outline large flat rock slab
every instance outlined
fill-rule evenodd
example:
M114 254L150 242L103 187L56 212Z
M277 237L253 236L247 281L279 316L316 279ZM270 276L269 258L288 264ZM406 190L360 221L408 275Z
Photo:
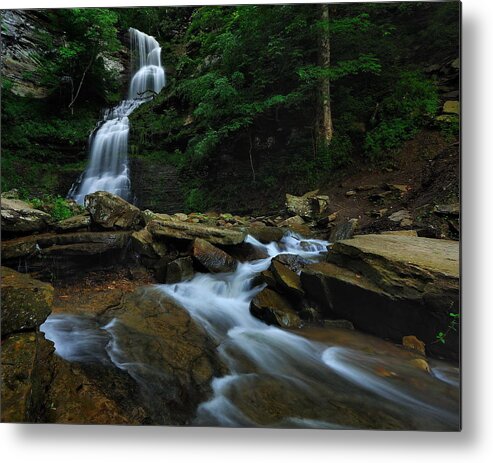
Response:
M242 243L247 235L245 231L210 226L202 224L183 222L152 220L147 227L151 234L158 237L179 239L192 240L199 238L203 239L213 244L226 245L233 245Z
M458 359L459 343L459 330L450 328L452 320L449 313L458 313L460 309L459 242L399 235L363 235L335 243L327 255L327 262L309 265L301 271L301 281L307 296L319 304L328 316L344 318L354 323L356 328L400 343L403 336L414 335L424 342L429 353L454 359ZM439 332L446 333L445 344L436 338Z

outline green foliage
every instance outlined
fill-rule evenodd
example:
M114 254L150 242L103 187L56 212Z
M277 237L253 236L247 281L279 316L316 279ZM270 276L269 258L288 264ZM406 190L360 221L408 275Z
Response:
M41 83L54 91L58 90L63 96L68 105L75 97L79 86L85 91L90 89L94 93L99 93L99 97L104 98L116 89L115 76L105 68L104 60L120 48L116 26L119 17L115 11L104 8L71 8L48 11L47 15L51 21L59 27L59 33L63 35L63 41L56 42L52 34L46 34L41 36L49 52L39 57L42 64L41 69Z
M208 207L208 202L206 193L199 188L193 188L188 191L185 202L186 206L187 212L205 211Z
M439 107L439 97L435 84L425 78L418 72L403 72L393 88L392 93L383 99L379 115L380 121L366 136L364 147L366 152L373 161L382 160L399 147L402 142L413 137L419 128L431 121L438 111Z
M458 326L460 318L460 313L450 312L449 315L449 322L447 327L445 331L439 331L436 336L435 338L435 342L438 342L445 345L447 336L451 331L457 331Z
M60 196L44 195L40 198L34 198L28 199L28 202L35 208L49 213L55 221L60 221L76 215L82 211L82 207L79 208L70 203L64 198Z

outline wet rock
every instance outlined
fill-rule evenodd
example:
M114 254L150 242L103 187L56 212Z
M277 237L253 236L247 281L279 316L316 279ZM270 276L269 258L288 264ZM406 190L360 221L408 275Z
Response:
M238 229L224 229L224 228L185 222L175 222L156 220L152 220L147 227L151 234L158 237L171 238L177 239L192 240L196 238L202 238L213 244L228 245L232 245L242 243L246 235L246 232Z
M423 371L427 373L431 373L431 371L430 367L428 363L425 359L421 358L418 358L414 359L410 359L409 364L418 369Z
M79 230L88 230L91 224L91 218L88 212L87 213L68 218L60 221L55 224L55 230L58 232L65 232Z
M345 193L346 198L347 197L352 197L357 195L357 192L354 190L350 190Z
M402 339L402 344L405 348L416 351L423 355L424 357L425 353L425 343L417 338L416 336L411 335L409 336L404 336Z
M251 314L270 325L276 325L285 328L297 328L301 326L301 320L293 308L288 300L276 292L268 288L265 288L255 296L250 305L250 310Z
M124 200L118 196L105 191L99 191L86 196L84 200L84 204L91 216L93 222L102 227L108 229L130 229L135 227L141 221L141 213L139 209Z
M294 272L299 273L303 267L309 263L309 261L300 256L296 254L279 254L272 259L272 262L278 262L286 266Z
M193 257L204 267L209 271L213 273L232 272L237 268L237 261L224 251L211 244L208 241L198 238L194 240L192 252L193 252Z
M302 298L304 294L301 284L300 277L288 267L282 264L278 261L272 261L271 265L269 269L272 273L280 289L290 295L297 297Z
M195 415L198 404L210 397L211 392L210 383L213 377L223 376L227 372L217 355L215 343L193 320L188 313L162 294L159 290L152 287L144 287L125 297L120 307L108 311L101 322L114 320L111 330L121 353L120 361L128 366L127 371L138 382L152 415L153 423L179 425L190 424Z
M1 267L1 292L2 296L1 313L1 329L2 337L13 332L24 330L33 330L43 323L51 312L54 294L54 289L51 285L32 278L28 275L19 273L11 269L5 267Z
M237 260L241 262L263 259L268 257L268 253L263 249L246 242L237 245L229 246L225 247L225 251L232 257Z
M2 341L1 396L1 422L8 423L37 422L44 407L45 391L48 381L44 374L44 369L47 365L47 359L42 352L47 351L50 355L53 351L53 346L51 342L47 341L42 333L32 332L16 333L11 335Z
M348 320L339 319L339 320L326 319L322 322L324 327L335 328L354 330L354 325Z
M2 233L13 234L21 234L44 231L52 221L51 216L44 212L33 208L26 202L16 199L9 199L2 197L1 202L1 227Z
M16 259L29 257L34 256L39 253L40 249L38 245L36 240L31 237L24 238L19 238L12 240L2 241L1 246L1 252L3 261L10 261Z
M350 240L335 242L327 256L327 262L310 265L303 269L301 275L302 285L308 297L313 299L327 311L351 321L360 329L400 343L402 337L412 333L425 342L431 353L457 359L459 340L458 332L453 332L445 344L433 343L438 332L445 330L449 323L449 313L459 307L459 242L397 235L359 235Z
M132 233L131 238L132 248L137 254L142 255L148 257L152 259L157 259L166 255L168 251L166 244L163 242L155 240L152 234L148 231L147 227L140 230Z
M24 237L2 242L2 252L4 263L11 267L28 271L38 278L68 277L76 275L88 269L94 270L104 268L110 268L123 262L130 238L130 232L124 231L114 231L112 232L78 232L58 234L43 234Z
M280 228L271 226L264 226L260 227L249 227L246 232L251 236L259 241L264 244L268 244L275 241L279 241L283 238L285 231Z
M345 222L339 224L333 228L330 234L329 241L333 243L337 241L349 239L353 236L356 229L358 225L358 219L353 218Z
M194 274L193 262L191 257L183 257L174 260L168 263L166 267L166 272L165 276L158 279L159 282L170 284L176 283L187 280L192 278Z

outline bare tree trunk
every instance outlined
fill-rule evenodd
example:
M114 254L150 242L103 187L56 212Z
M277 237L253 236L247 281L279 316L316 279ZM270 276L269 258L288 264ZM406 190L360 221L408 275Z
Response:
M250 132L249 135L249 154L250 164L252 172L253 182L254 184L256 181L256 176L253 163L252 151L253 147L252 136Z
M71 110L72 115L73 113L73 106L75 102L78 97L80 91L85 77L91 65L92 65L93 60L92 57L88 65L85 69L81 78L77 91L75 95L68 106ZM73 89L72 91L72 96L73 94Z
M321 111L319 124L320 128L320 134L327 144L330 144L333 137L333 131L331 107L330 96L330 78L327 77L322 80L320 92L321 100ZM325 25L320 36L320 45L319 49L320 57L320 64L323 68L328 69L330 68L330 48L329 25L329 4L321 4L321 18Z

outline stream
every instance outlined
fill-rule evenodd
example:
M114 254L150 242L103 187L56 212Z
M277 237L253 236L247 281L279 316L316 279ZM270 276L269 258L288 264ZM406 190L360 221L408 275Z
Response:
M193 424L203 426L251 426L342 429L398 429L453 430L459 427L459 369L447 363L429 359L430 373L416 367L417 356L387 341L347 329L310 327L290 331L267 325L250 314L249 307L252 299L264 286L251 287L253 279L260 272L268 268L273 257L281 253L296 254L309 261L319 261L326 251L327 242L319 240L302 240L294 234L288 234L278 243L263 244L248 235L245 241L264 250L268 258L240 263L235 272L215 274L196 274L191 280L169 285L157 285L157 289L189 312L191 316L216 342L219 355L228 368L228 375L212 379L212 396L198 407ZM138 381L145 381L136 373L146 366L125 362L125 353L118 349L117 332L112 329L116 320L99 327L95 321L68 314L52 314L41 328L47 338L55 343L56 353L68 361L111 361L118 367L125 370Z

